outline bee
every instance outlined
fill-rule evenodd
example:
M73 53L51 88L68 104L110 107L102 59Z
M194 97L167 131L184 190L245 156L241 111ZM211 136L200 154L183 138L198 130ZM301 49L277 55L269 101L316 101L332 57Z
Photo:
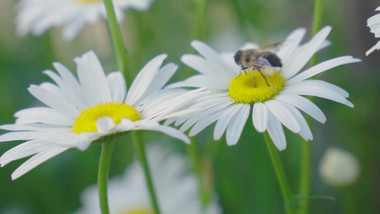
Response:
M258 49L249 49L241 50L237 51L234 57L236 64L240 66L242 70L246 73L247 69L252 70L257 70L261 74L269 88L270 86L265 76L265 75L269 76L273 76L275 72L280 70L282 66L281 59L273 52L267 49L278 46L281 43L274 43L274 44L266 46L262 48ZM253 72L252 74L254 79L255 79ZM256 80L255 83L256 85Z

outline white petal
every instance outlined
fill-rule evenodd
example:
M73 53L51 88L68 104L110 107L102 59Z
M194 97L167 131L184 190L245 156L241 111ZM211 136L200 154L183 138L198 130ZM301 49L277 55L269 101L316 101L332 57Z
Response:
M290 86L281 92L284 94L294 94L311 96L315 96L331 100L336 102L341 103L350 107L353 107L353 104L346 99L345 98L346 93L344 93L344 90L334 91L334 90L330 88L325 88L326 84L322 84L314 81L316 81L317 80L306 80L291 86ZM310 81L312 81L311 83L317 83L315 84L311 84L310 85ZM335 89L339 87L334 88Z
M168 126L160 125L159 123L152 121L145 120L136 121L138 122L138 125L133 129L136 130L147 130L158 131L175 138L180 140L184 142L189 144L190 143L190 139L185 135L181 132L174 128Z
M299 133L300 129L296 119L283 104L282 102L275 100L270 100L265 103L265 104L274 116L284 125L290 130L296 133Z
M276 147L281 151L285 149L286 147L286 140L283 128L280 122L274 117L270 111L268 111L268 124L267 131Z
M112 118L108 116L104 116L104 117L99 118L96 120L96 124L98 132L102 134L105 134L110 132L111 129L115 127L115 124Z
M306 141L311 140L313 140L313 136L309 126L306 121L305 119L299 111L294 107L290 105L288 105L288 110L294 115L297 120L300 127L301 128L299 133L301 137L305 139ZM306 142L304 143L308 143L310 142Z
M148 62L141 70L137 75L130 88L128 92L126 100L128 104L132 105L134 106L137 101L141 98L146 91L150 84L152 82L160 68L164 60L165 60L167 56L166 54L162 54L155 57Z
M65 90L68 97L72 103L72 105L77 106L77 108L82 109L86 108L91 103L86 103L87 100L85 98L82 90L77 80L71 72L71 71L66 68L65 66L60 63L56 62L57 63L53 63L53 65L61 77L63 81L62 86L61 85L62 90Z
M235 145L238 141L240 137L248 117L249 117L250 107L250 105L244 104L239 104L241 105L241 109L234 116L231 121L228 125L226 133L226 137L227 145L232 146L230 145Z
M200 132L213 123L220 118L223 113L228 107L223 106L223 108L215 109L214 111L210 111L210 113L206 114L208 116L200 117L203 119L198 120L192 128L189 133L189 136L194 136ZM183 131L183 127L186 125L187 125L188 120L181 128L180 131ZM204 113L203 111L202 113Z
M276 95L275 99L278 100L285 102L294 106L303 111L310 116L321 123L325 123L326 119L325 115L324 114L317 105L316 105L308 99L304 97L296 95L285 94L281 94L277 96Z
M95 105L99 103L105 103L111 101L111 92L104 72L99 60L93 51L89 51L81 56L74 59L77 65L77 71L81 86L81 87L85 94L89 98L89 102L91 105Z
M304 36L306 32L307 31L303 28L299 28L290 33L289 35L285 40L284 44L281 47L277 54L279 56L283 63L286 63L293 53L298 47Z
M284 77L288 79L294 75L304 67L304 66L310 59L319 49L327 37L331 30L331 26L326 26L315 35L301 50L292 60L292 63L288 65L284 65L284 68L282 69Z
M199 122L200 121L204 121L199 123L195 129L193 128L190 133L190 136L193 136L198 133L202 130L207 126L202 125L202 127L200 124L204 123L209 125L219 118L222 114L222 112L228 108L233 103L223 103L219 105L212 105L210 102L210 105L205 109L201 111L197 112L197 114L193 114L190 118L190 119L185 122L179 130L183 132L188 129L193 125Z
M253 107L252 114L252 121L254 126L258 132L263 132L266 130L268 121L268 110L265 104L261 103L255 103Z
M366 52L366 56L370 55L373 51L378 50L380 50L380 41L378 42L371 48L367 51Z
M226 109L222 114L220 118L217 122L215 126L213 136L215 140L219 140L222 136L232 118L235 117L237 112L242 109L242 105L232 105L231 107Z
M209 63L213 65L220 73L220 75L222 75L226 77L231 77L235 75L233 68L231 68L228 64L224 62L223 58L215 51L204 43L200 41L196 40L195 40L191 42L191 46L195 49L209 61Z
M49 144L45 143L40 140L33 140L18 145L9 150L2 155L0 159L0 164L2 167L11 162L15 160L17 160L43 151L47 149L50 149L57 146L53 144Z
M164 86L171 78L175 73L178 67L177 65L173 63L168 63L170 64L167 64L160 69L157 74L157 77L159 76L159 78L154 78L156 79L150 85L148 90L152 92L155 92L163 88Z
M0 136L0 142L12 141L21 140L30 140L44 137L45 135L46 137L46 133L38 131L20 131L18 132L9 132L4 134Z
M362 61L360 59L354 58L351 56L341 56L343 57L339 57L328 60L318 64L306 70L287 81L287 84L292 84L309 78L328 70L341 65Z
M203 87L207 88L214 89L226 90L231 80L231 78L224 78L220 76L202 75L195 75L183 81L177 82L169 85L168 87L172 88L179 87L197 87L201 88Z
M13 180L17 179L18 178L31 170L47 160L67 150L69 148L65 147L57 147L39 153L35 155L29 159L25 162L13 172L11 176Z
M43 88L35 85L31 85L28 89L29 92L35 97L43 103L52 108L71 118L75 118L78 114L78 110L73 106L69 104L68 100L65 98Z
M118 72L113 72L107 75L107 78L108 84L110 88L112 96L112 101L117 102L122 102L125 100L126 94L126 83L124 77L122 73L117 71Z
M64 115L57 111L51 108L43 107L33 107L35 108L31 108L23 109L15 113L15 117L17 117L16 122L17 123L42 123L55 125L66 126L71 126L73 123L73 119Z

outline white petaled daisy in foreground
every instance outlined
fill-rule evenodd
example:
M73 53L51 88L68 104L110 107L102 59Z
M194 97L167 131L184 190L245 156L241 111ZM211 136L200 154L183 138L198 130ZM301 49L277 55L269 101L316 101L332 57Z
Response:
M133 82L127 94L125 81L121 72L112 72L106 76L96 55L91 51L75 59L79 82L68 69L59 63L52 63L59 74L49 70L43 72L54 80L56 84L45 82L39 85L31 85L28 89L33 96L46 105L45 107L34 107L21 110L15 113L16 120L15 124L1 125L0 129L11 131L0 136L0 142L24 140L25 142L9 150L0 157L1 167L12 161L34 155L20 166L12 175L13 180L24 174L45 161L71 148L86 150L93 141L106 142L118 135L134 130L151 130L161 132L189 143L189 138L174 128L159 124L159 121L188 112L188 110L182 110L196 93L170 89L162 89L167 82L175 72L177 68L176 64L170 63L160 68L167 55L163 54L154 58L144 66Z
M150 168L152 172L153 181L159 201L161 212L167 214L195 214L202 213L201 209L202 205L198 193L197 178L184 169L189 169L186 158L155 146L147 148L147 157ZM153 207L152 209L148 190L145 183L144 173L138 161L136 159L127 169L123 176L111 178L108 185L108 194L110 213L119 214L153 214ZM86 188L81 196L82 208L75 213L79 214L100 214L98 195L98 187L96 185ZM210 214L216 214L222 212L214 199L206 209L205 213Z
M374 34L375 34L375 38L380 38L380 14L377 14L371 17L367 20L367 26L370 28L370 32ZM366 53L367 56L373 52L375 50L379 50L380 48L380 41L378 41L373 47L369 49ZM380 7L378 7L374 10L376 11L380 11Z
M20 35L25 35L29 33L39 36L52 27L62 26L63 30L62 35L65 40L72 40L80 31L85 24L94 24L101 17L106 18L106 11L102 0L21 0L18 6L19 11L16 20L17 33ZM113 0L116 16L120 23L124 18L124 14L123 10L130 8L142 11L147 10L153 0Z
M188 54L181 57L182 62L201 73L183 81L171 85L171 87L203 87L208 89L210 93L201 97L193 106L202 110L197 112L166 121L167 124L175 121L175 125L183 124L179 130L184 131L190 128L189 136L195 135L216 121L213 135L215 140L219 140L226 130L227 145L233 145L237 143L251 111L252 122L258 133L267 131L279 150L286 149L286 140L282 124L294 133L299 133L305 140L311 140L313 136L300 110L322 123L327 119L319 108L304 96L315 96L325 98L352 107L354 105L346 99L349 95L346 91L339 87L324 81L309 78L338 66L361 61L350 56L343 56L324 61L312 67L303 69L312 56L322 48L326 46L326 39L332 27L325 27L308 42L300 45L305 33L305 29L297 29L288 36L276 54L281 59L282 67L280 71L266 77L270 86L268 86L263 77L256 71L248 70L245 74L234 61L234 53L228 54L219 54L205 44L199 41L193 41L190 45L199 52L201 56ZM245 48L259 48L254 43ZM253 77L252 72L254 73L255 81Z

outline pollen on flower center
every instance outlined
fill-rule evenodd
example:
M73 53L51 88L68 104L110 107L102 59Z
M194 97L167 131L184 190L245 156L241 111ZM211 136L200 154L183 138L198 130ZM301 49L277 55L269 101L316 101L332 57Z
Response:
M252 70L246 73L242 73L237 75L232 79L228 88L228 95L237 103L241 103L250 104L258 102L262 102L272 98L280 92L283 88L285 81L284 77L278 72L275 72L273 76L265 76L270 86L267 85L264 79L260 73L256 70L252 71ZM254 79L253 77L252 73L254 75Z
M90 3L97 2L101 2L101 0L76 0L77 2L84 3Z
M102 118L100 117L108 116L112 118L115 124L119 124L122 118L126 118L132 121L138 121L141 117L140 113L132 106L125 103L113 102L111 103L99 104L88 108L83 110L75 120L72 128L72 132L77 134L87 132L98 132L96 124L97 119Z

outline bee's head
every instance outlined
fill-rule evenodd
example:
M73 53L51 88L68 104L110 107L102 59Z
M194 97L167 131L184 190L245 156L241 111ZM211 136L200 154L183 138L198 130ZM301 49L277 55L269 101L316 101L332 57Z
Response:
M242 54L242 53L239 49L239 52L238 50L234 56L235 63L238 65L240 65L240 62L239 64Z

